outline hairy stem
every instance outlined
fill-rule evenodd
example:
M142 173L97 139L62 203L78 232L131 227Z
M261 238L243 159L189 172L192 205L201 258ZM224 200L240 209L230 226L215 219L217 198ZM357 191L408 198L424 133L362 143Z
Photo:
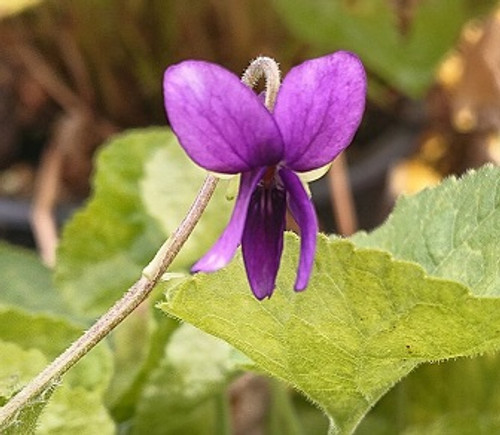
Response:
M280 85L280 71L277 62L271 58L261 56L252 61L244 73L241 80L248 86L252 88L256 86L258 82L261 78L265 78L265 86L266 90L265 95L265 105L271 112L274 106Z
M141 277L124 295L120 300L101 317L97 320L95 324L10 400L7 404L0 408L0 431L4 430L23 408L31 403L45 391L52 386L74 365L104 338L132 312L142 302L146 299L174 259L194 229L212 196L218 181L216 177L208 175L190 209L177 229L161 247L151 262L144 269ZM243 75L242 82L253 88L261 78L265 78L265 104L269 111L273 109L280 85L280 73L278 65L273 59L266 57L259 57L252 62Z
M190 209L177 229L160 249L154 259L145 269L142 276L109 311L99 318L95 324L19 392L5 405L0 410L0 432L4 430L23 408L31 403L45 391L57 382L61 377L65 373L93 348L132 312L139 304L145 300L162 276L192 232L209 202L217 185L218 179L213 176L208 175Z

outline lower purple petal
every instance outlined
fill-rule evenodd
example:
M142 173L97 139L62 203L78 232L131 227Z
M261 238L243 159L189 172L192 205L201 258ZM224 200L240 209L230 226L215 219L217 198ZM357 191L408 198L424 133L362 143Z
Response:
M237 248L241 241L248 209L252 195L259 181L261 180L266 168L262 168L255 171L242 174L239 190L234 209L230 221L222 234L213 246L192 268L192 272L213 272L227 265L233 257Z
M318 224L314 206L299 178L295 173L288 169L282 168L279 173L287 191L288 206L300 229L301 237L301 248L297 276L295 284L295 290L299 291L303 290L307 287L312 270L316 246L316 238L318 231Z
M285 226L286 202L286 195L283 189L275 186L268 188L259 185L252 195L242 240L242 250L245 267L250 285L254 294L259 300L272 295L274 289L283 247L283 234Z

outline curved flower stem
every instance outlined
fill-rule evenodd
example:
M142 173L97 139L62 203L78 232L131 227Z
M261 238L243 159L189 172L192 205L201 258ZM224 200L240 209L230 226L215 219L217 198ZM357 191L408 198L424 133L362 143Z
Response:
M162 246L147 267L143 269L142 277L126 292L122 298L101 317L76 341L10 400L7 404L0 408L0 431L6 428L7 424L15 418L23 408L31 403L45 391L52 386L74 365L103 339L133 311L142 302L146 299L174 259L194 229L212 196L219 179L209 174L206 179L190 209L177 229ZM266 57L259 57L252 62L243 75L242 81L252 89L263 76L266 81L265 105L269 110L273 109L280 84L280 73L278 65L273 59Z
M244 73L241 80L248 86L252 88L256 86L259 80L263 77L265 78L265 105L271 112L274 106L280 85L280 71L277 62L271 58L261 56L252 61Z
M192 232L200 218L213 194L218 181L216 177L208 175L190 209L177 229L160 249L154 259L143 272L143 276L126 292L124 296L89 329L62 354L57 358L19 392L4 406L0 410L0 432L4 429L9 422L16 418L21 409L31 403L45 391L56 383L61 377L65 373L93 348L132 312L139 304L145 300L162 276Z

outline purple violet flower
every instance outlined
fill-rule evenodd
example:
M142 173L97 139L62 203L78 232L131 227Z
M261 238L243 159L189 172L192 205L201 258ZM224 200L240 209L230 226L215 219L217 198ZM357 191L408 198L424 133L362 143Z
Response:
M193 271L212 272L229 264L240 243L248 279L253 293L260 300L273 294L282 252L287 207L300 228L301 244L295 291L306 289L313 266L318 226L314 206L299 176L303 173L317 169L331 163L339 153L349 145L360 123L364 109L366 92L366 78L362 64L354 54L340 51L330 55L307 61L291 69L281 85L273 112L265 107L261 98L229 71L217 65L201 61L184 61L167 69L164 78L165 105L171 126L185 151L196 164L210 171L225 174L241 174L239 190L232 216L225 230L215 244L193 267Z

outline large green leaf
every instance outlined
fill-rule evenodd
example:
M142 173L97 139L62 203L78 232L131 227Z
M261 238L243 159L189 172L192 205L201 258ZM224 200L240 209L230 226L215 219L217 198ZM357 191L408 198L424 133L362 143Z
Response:
M46 267L42 265L39 259L33 252L14 246L4 243L0 243L0 275L2 278L0 296L0 303L21 307L32 312L42 312L62 314L67 314L68 310L53 286L51 272Z
M0 398L3 404L17 391L74 341L82 332L82 328L63 318L45 314L34 314L15 307L0 305ZM103 411L102 397L111 377L111 364L109 352L105 345L100 345L85 358L80 361L64 378L63 388L70 392L77 389L83 390L80 395L92 397L101 420ZM29 404L19 418L10 422L10 427L0 427L0 431L9 431L13 433L37 433L43 426L37 418L40 414L41 419L53 419L52 410L64 408L65 413L80 413L82 418L87 418L89 422L98 417L87 407L82 407L76 402L60 400L60 393L54 395L49 402L47 400L52 391L48 390ZM48 403L55 403L49 407L42 408ZM59 422L59 426L65 427L63 422Z
M0 341L0 399L2 404L24 385L43 369L48 362L46 356L39 350L34 348L24 349L17 344L10 342Z
M299 245L294 237L289 236L278 280L276 294L269 300L257 302L248 288L243 267L239 258L223 271L209 275L199 275L169 292L162 308L167 312L192 323L196 326L226 340L252 358L259 367L289 382L322 406L331 417L335 430L343 434L352 430L370 407L396 382L420 363L491 351L500 346L500 299L474 298L461 284L427 277L418 265L394 260L386 253L370 250L357 250L347 241L329 241L320 236L316 258L315 271L307 291L295 294L292 289Z
M50 360L54 359L82 334L83 330L80 326L70 323L65 319L43 314L32 314L13 307L4 307L0 305L0 340L18 345L27 350L38 349ZM92 352L90 357L81 360L66 376L66 381L75 385L83 385L87 388L92 390L96 389L103 390L108 383L111 370L109 356L109 352L104 344L99 346Z
M20 346L11 342L0 341L0 406L6 403L10 397L42 370L49 361L41 351L33 348L25 350ZM23 408L13 421L0 426L0 432L6 435L29 434L35 433L40 415L52 393L54 389L50 388L46 392Z
M301 37L312 43L323 53L339 49L347 49L356 52L371 71L379 75L384 81L413 97L421 96L430 85L438 62L452 46L459 34L462 25L477 12L478 5L468 0L427 0L401 5L397 2L382 0L358 0L354 1L334 0L275 0L276 6L291 28ZM412 10L409 14L402 10L401 15L411 16L406 31L399 24L397 7ZM494 4L492 1L480 2L482 8Z
M83 331L83 327L71 321L69 313L51 283L50 271L41 264L34 254L22 249L2 244L0 248L0 271L3 278L0 288L0 405L4 403L69 346ZM61 387L52 395L55 385L36 398L23 409L16 418L0 428L0 432L10 434L46 433L47 421L52 420L51 433L70 433L73 422L61 420L61 415L79 416L80 421L86 420L90 427L96 422L104 427L113 425L103 405L102 397L111 377L111 364L109 352L105 345L100 345L74 367L65 377ZM77 392L78 401L63 399ZM87 402L91 401L95 404L91 408Z
M177 226L188 209L204 179L205 172L193 164L186 156L172 133L168 129L156 128L129 132L118 136L105 146L98 156L93 196L85 208L75 216L65 229L58 253L56 272L57 283L67 301L77 312L87 316L97 316L103 312L139 277L142 269L152 257L161 244ZM175 263L173 269L184 270L206 250L221 232L227 220L232 205L224 197L224 191L216 194L199 225Z
M153 306L157 298L153 296L149 298L150 304L143 304L124 321L117 328L111 335L112 346L114 351L115 373L110 386L106 395L106 401L111 410L114 417L117 421L124 421L130 419L134 413L143 389L151 373L162 361L165 347L172 333L180 325L177 321L162 316Z
M359 233L350 238L357 246L379 248L388 251L397 258L417 262L431 275L454 280L469 286L475 295L500 295L500 168L489 165L475 171L470 171L460 179L449 178L435 188L427 189L413 197L403 197L399 199L393 212L385 224L370 234Z
M55 390L50 400L41 414L37 424L35 435L69 434L90 435L100 434L101 435L114 435L116 432L116 427L103 404L102 399L102 394L95 391L90 391L82 387L78 387L70 388L63 385Z
M226 413L224 409L227 405L224 399L224 387L238 368L237 360L233 359L233 349L228 344L205 333L188 324L184 324L173 333L165 348L163 358L151 374L142 392L133 424L132 434L171 434L186 433L201 434L224 433Z

